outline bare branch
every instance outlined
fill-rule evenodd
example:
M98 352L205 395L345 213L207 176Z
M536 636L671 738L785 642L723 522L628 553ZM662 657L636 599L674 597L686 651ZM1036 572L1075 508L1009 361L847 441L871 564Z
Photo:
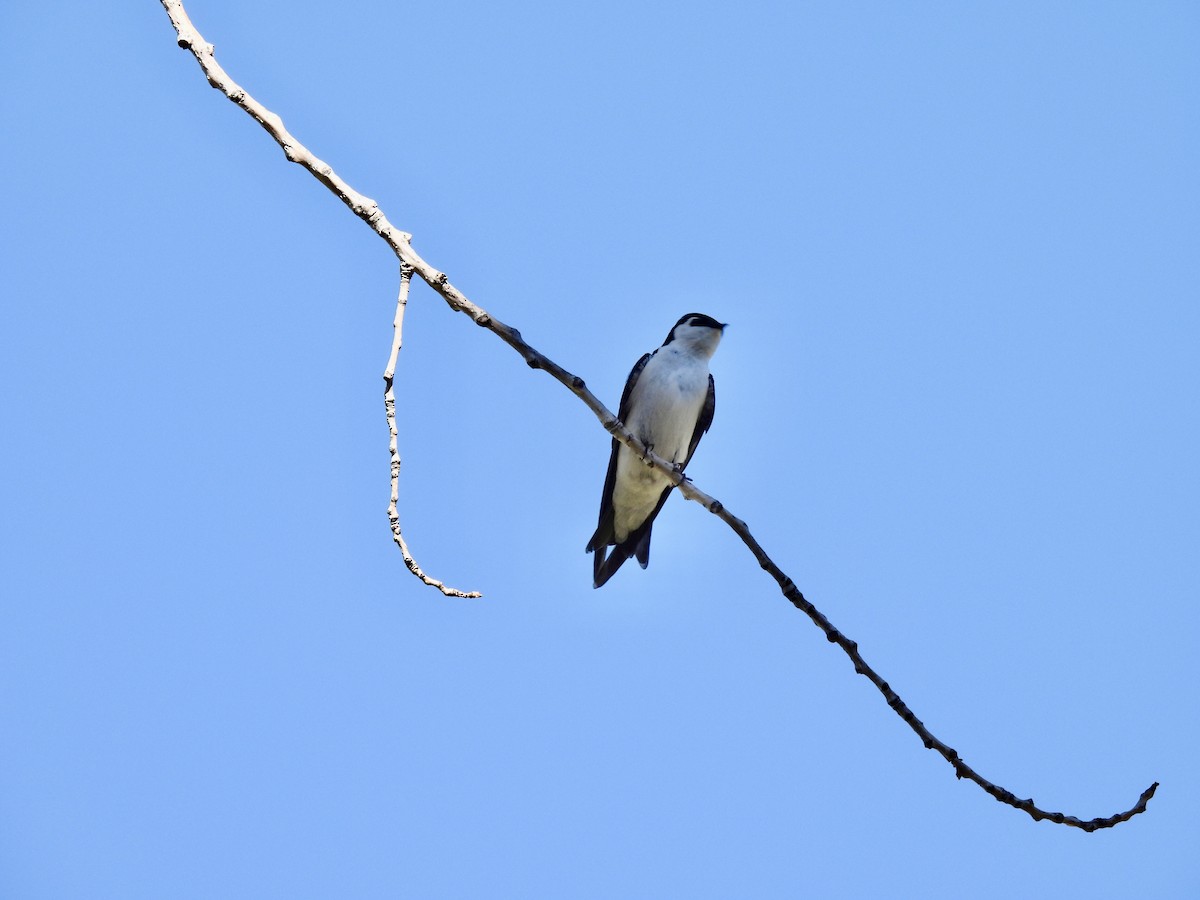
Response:
M161 0L177 32L179 45L193 52L211 84L258 121L283 148L288 159L303 166L334 193L388 243L404 265L408 265L455 310L464 313L516 350L531 368L544 370L574 393L593 412L609 433L665 475L687 499L697 502L730 526L753 554L761 567L775 579L785 597L820 628L831 643L836 643L852 661L856 672L867 677L901 719L921 738L926 748L936 750L951 764L957 777L971 780L996 799L1030 815L1036 821L1044 819L1090 832L1115 826L1145 811L1159 784L1151 784L1129 810L1106 817L1087 820L1038 808L1032 799L1023 800L979 775L960 758L955 750L935 737L892 689L862 658L856 643L837 630L766 553L743 522L726 510L722 504L685 478L671 464L648 450L587 388L583 379L569 372L524 341L519 332L478 307L450 283L446 275L426 263L410 246L411 235L393 228L374 202L351 189L329 166L315 157L284 129L281 119L248 96L215 62L212 45L205 43L186 15L181 0Z
M211 86L221 91L261 125L283 149L288 160L301 165L333 192L391 246L401 261L402 281L394 327L394 340L385 376L385 407L390 434L389 449L391 457L391 494L388 514L394 539L401 551L406 567L425 583L438 589L446 596L473 598L483 596L478 592L465 592L449 587L424 573L413 557L402 535L397 509L400 460L398 453L394 398L392 382L400 343L403 316L414 263L419 263L425 280L439 276L412 251L409 243L411 235L393 228L374 201L357 192L288 132L279 116L260 104L235 82L216 61L213 47L196 30L180 0L160 0L177 33L177 42L180 47L190 50L201 66Z
M391 480L388 516L394 540L401 552L406 566L413 574L426 584L436 588L448 597L469 598L478 598L483 595L477 591L466 592L447 586L442 582L427 575L415 561L404 539L399 521L398 504L398 490L401 459L398 450L398 431L396 423L394 386L394 374L401 345L403 321L413 269L405 264L401 264L401 280L393 326L394 330L390 356L384 373L385 389L385 414L389 429L389 447Z

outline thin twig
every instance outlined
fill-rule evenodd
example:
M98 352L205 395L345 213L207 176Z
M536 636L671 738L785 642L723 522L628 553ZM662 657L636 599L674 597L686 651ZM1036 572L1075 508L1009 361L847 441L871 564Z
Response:
M384 373L385 389L385 413L389 431L390 481L390 500L388 508L388 516L394 540L401 552L406 567L425 584L436 588L447 597L468 598L478 598L483 595L477 591L466 592L450 587L426 574L414 559L403 536L399 520L398 505L398 493L401 458L398 451L398 431L396 421L394 389L394 375L401 346L403 322L413 270L410 266L402 263L400 284L393 326L393 339L389 359Z
M593 412L609 433L665 475L687 499L699 503L730 526L755 556L760 566L774 577L785 597L806 615L848 655L857 673L866 676L879 690L890 707L911 727L928 749L936 749L953 767L957 777L971 780L996 799L1030 815L1035 820L1045 819L1091 832L1117 825L1145 811L1159 784L1153 783L1129 810L1106 817L1087 820L1038 808L1032 799L1023 800L979 775L960 758L956 751L935 737L893 690L862 658L855 643L843 635L806 599L791 579L774 563L741 520L731 514L721 503L681 476L670 463L651 452L586 388L585 382L525 342L519 332L478 307L449 282L448 277L425 262L411 247L411 235L393 228L373 201L354 191L324 163L311 154L283 127L282 120L249 97L215 62L212 46L204 41L186 15L181 0L160 0L176 29L178 45L192 51L211 84L258 121L282 147L288 160L302 165L333 192L391 246L403 265L407 264L456 311L464 313L516 350L531 368L542 369L573 392Z

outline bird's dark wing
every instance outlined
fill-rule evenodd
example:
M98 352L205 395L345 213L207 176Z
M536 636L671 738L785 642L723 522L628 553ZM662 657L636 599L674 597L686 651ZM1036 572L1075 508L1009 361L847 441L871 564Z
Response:
M656 350L642 356L633 367L627 379L620 402L618 415L623 423L628 413L630 399L634 387L648 361L658 351Z
M602 495L597 529L586 547L587 552L595 552L594 573L597 577L604 562L607 546L615 542L615 536L613 528L614 512L612 501L620 443L614 438L606 477ZM653 354L647 353L641 357L631 370L622 394L618 415L623 424L628 414L630 398L634 387L647 362Z
M712 423L715 411L715 381L710 373L707 396L697 421L693 434L691 438L687 455L682 466L687 465L694 453L703 434L708 431Z

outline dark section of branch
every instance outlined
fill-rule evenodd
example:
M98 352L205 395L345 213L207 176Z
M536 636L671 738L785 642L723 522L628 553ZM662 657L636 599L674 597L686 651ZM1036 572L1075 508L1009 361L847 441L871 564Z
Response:
M1143 792L1137 803L1128 810L1110 816L1084 820L1061 813L1042 810L1030 799L1023 800L980 775L960 758L956 751L934 736L891 687L863 658L856 642L846 637L805 597L792 580L776 564L753 536L745 522L732 514L719 501L700 490L690 480L682 478L674 466L647 449L585 386L583 381L524 341L519 332L488 314L475 319L512 347L531 367L544 370L582 399L611 434L668 477L688 499L699 503L727 524L745 544L763 569L775 579L785 597L821 629L829 642L837 644L850 659L857 674L863 675L880 691L888 705L921 738L925 748L937 750L955 770L956 777L971 780L996 799L1028 814L1036 821L1044 819L1090 832L1115 826L1145 811L1158 786L1157 781ZM448 284L430 285L440 293L454 289Z

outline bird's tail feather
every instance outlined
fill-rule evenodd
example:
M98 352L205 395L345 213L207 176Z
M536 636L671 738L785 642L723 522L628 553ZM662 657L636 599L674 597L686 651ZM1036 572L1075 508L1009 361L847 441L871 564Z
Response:
M594 587L598 587L603 583L600 579L602 569L603 569L607 554L607 546L602 545L594 548L593 569L594 573ZM589 544L589 551L593 549Z
M636 553L636 557L641 568L646 569L648 565L651 533L651 529L647 528L645 533L637 545Z
M598 588L604 585L633 553L633 549L628 543L613 547L611 553L606 558L602 558L603 548L597 551L596 560L594 567L594 580L593 587Z

